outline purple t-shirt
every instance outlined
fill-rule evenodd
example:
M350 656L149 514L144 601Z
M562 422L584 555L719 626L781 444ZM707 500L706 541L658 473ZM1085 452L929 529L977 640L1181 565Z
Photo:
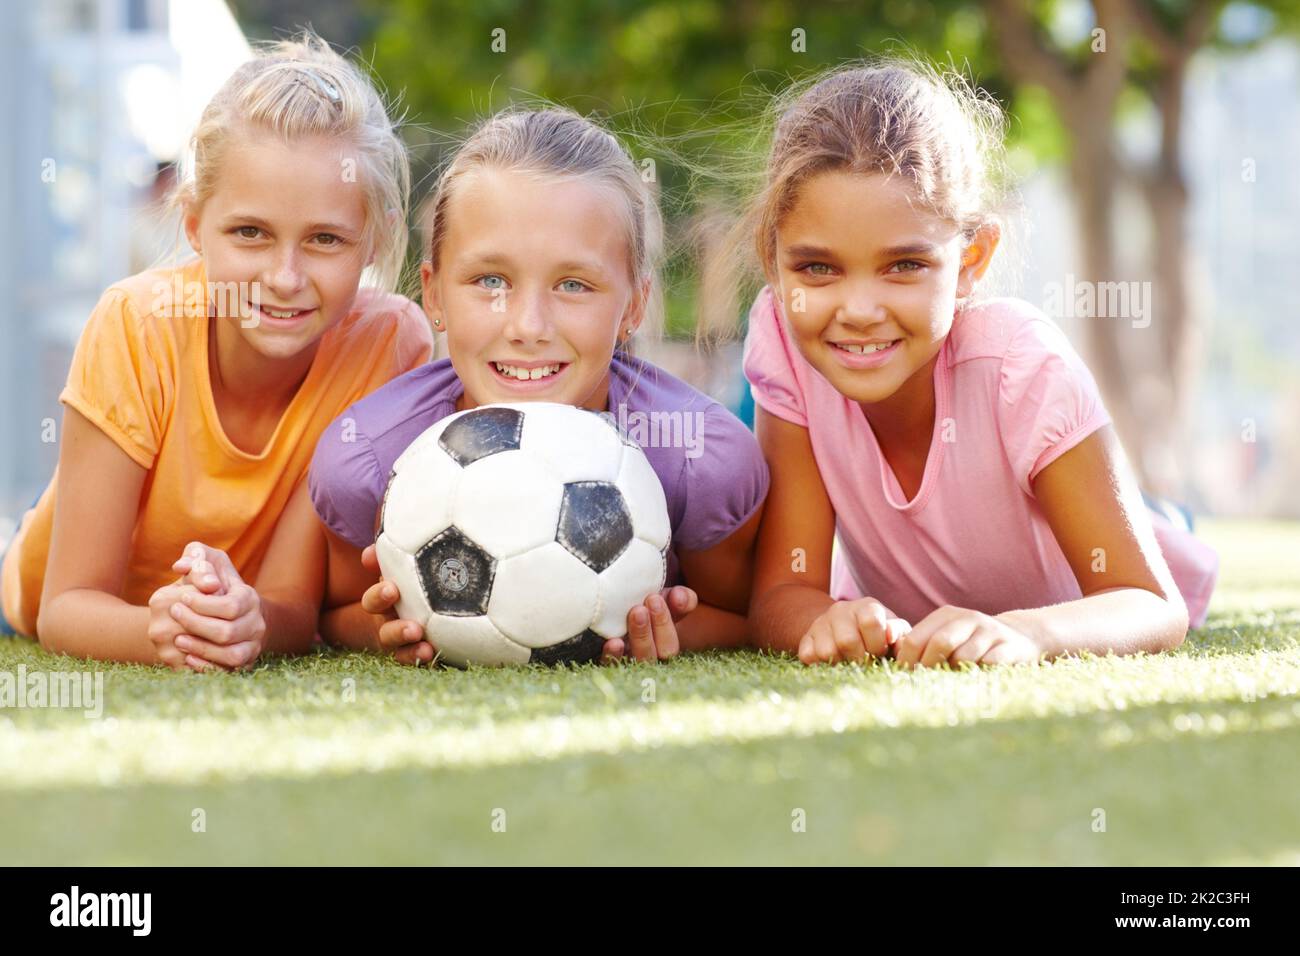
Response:
M721 543L752 516L767 496L769 471L753 434L723 406L655 365L618 353L611 363L608 411L625 435L641 446L664 488L672 532L667 583L680 583L676 550L702 551ZM393 380L345 410L321 435L309 472L309 490L318 517L339 537L360 548L373 543L375 520L395 460L424 430L454 412L464 389L448 358L419 367Z

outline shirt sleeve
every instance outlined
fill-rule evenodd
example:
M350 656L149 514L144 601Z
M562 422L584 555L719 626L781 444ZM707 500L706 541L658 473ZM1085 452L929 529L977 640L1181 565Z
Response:
M374 522L389 477L382 473L370 442L357 428L355 406L348 409L323 432L317 444L308 475L309 494L318 517L335 535L357 547L364 548L375 541Z
M755 402L769 412L792 423L806 427L807 419L802 388L796 376L797 363L802 360L791 343L776 305L775 294L766 286L758 295L749 313L748 329L743 352L743 368Z
M359 289L353 311L359 318L345 334L337 348L351 359L364 352L366 359L365 372L351 398L355 402L395 378L428 362L432 358L434 343L433 332L427 316L417 305L402 295L380 293L372 288Z
M124 290L110 288L100 299L81 334L60 401L92 422L139 465L151 469L158 454L169 405L174 395L174 358L149 316L141 316Z
M689 449L683 465L683 487L686 501L679 526L674 531L674 543L687 551L703 551L718 545L749 520L765 499L769 485L768 467L754 436L744 424L721 405L713 404L704 412L702 430L697 443L698 455Z
M1030 318L1013 335L1000 368L998 420L1001 434L1021 490L1032 496L1032 482L1045 467L1111 421L1103 403L1095 379L1057 326L1044 318Z

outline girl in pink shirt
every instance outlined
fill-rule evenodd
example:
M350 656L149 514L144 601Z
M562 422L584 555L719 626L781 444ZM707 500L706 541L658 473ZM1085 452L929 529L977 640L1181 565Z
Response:
M758 646L797 654L805 664L891 656L906 666L1033 661L1081 651L1126 653L1172 649L1204 618L1218 563L1213 551L1145 507L1091 375L1057 327L1030 303L975 297L997 247L1001 230L993 209L1002 117L997 106L956 79L912 64L887 63L836 70L798 96L778 119L764 185L746 221L767 283L751 310L744 365L757 406L756 430L771 471L771 487L759 539L749 625Z

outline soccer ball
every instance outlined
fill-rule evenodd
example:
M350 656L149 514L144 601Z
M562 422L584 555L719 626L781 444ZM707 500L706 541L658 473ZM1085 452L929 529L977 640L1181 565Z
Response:
M491 404L449 416L424 431L395 462L383 503L376 550L383 577L394 582L401 593L396 609L400 618L420 622L442 661L460 666L591 661L599 657L606 639L625 635L628 611L664 585L670 524L662 485L640 447L622 437L610 418L588 410L553 403Z

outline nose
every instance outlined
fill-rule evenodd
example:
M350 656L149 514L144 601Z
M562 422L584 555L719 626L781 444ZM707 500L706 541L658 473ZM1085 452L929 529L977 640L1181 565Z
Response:
M843 284L845 295L837 308L836 317L844 325L860 328L865 328L883 321L887 318L887 312L877 291L869 279L865 278Z
M262 275L262 282L275 300L282 304L292 304L293 299L303 287L305 283L305 274L302 266L301 253L296 244L288 243L276 248Z
M540 291L520 289L510 293L504 304L507 318L503 330L503 335L514 344L529 345L549 342L553 334L553 324L546 298Z

